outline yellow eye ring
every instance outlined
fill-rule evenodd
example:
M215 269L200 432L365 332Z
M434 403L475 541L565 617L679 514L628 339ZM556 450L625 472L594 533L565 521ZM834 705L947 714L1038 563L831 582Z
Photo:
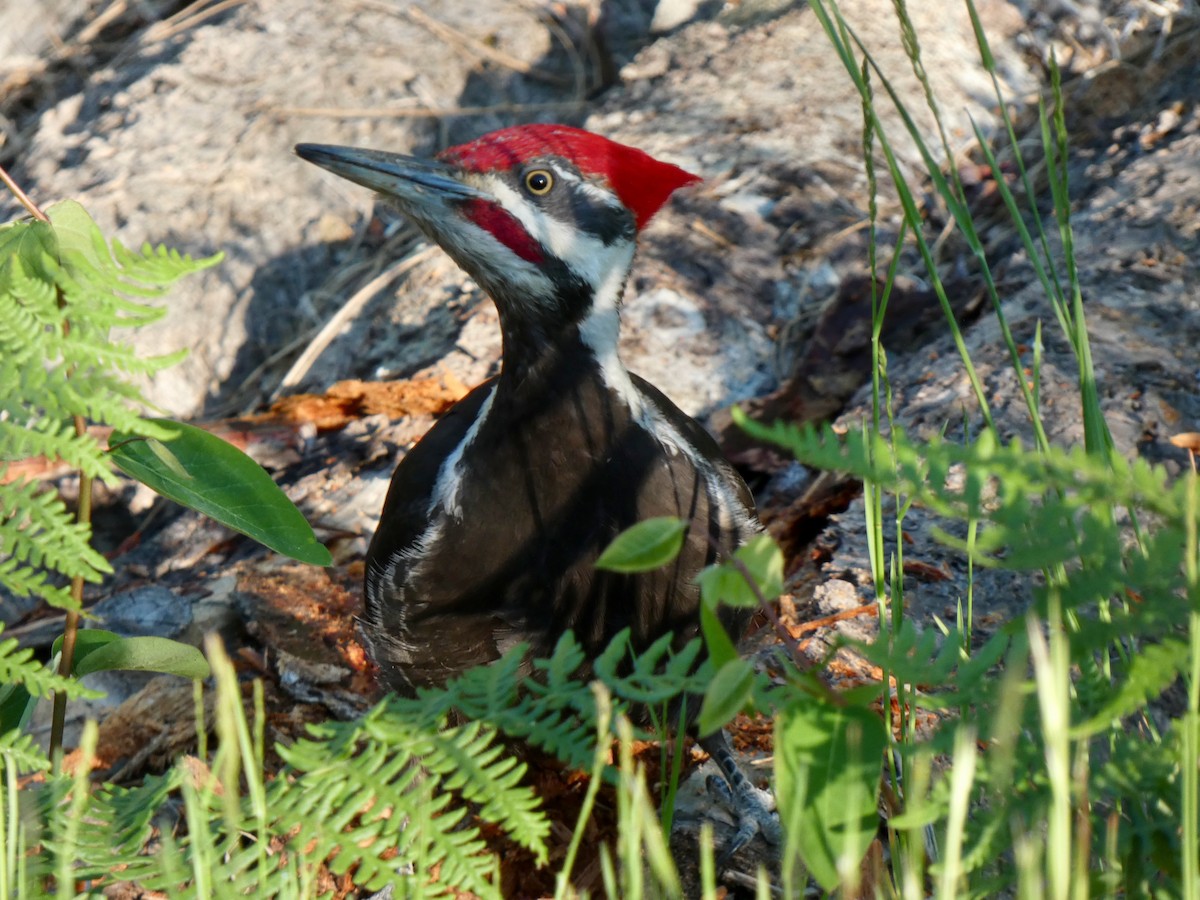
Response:
M528 172L525 176L524 182L527 190L532 194L538 196L543 196L549 193L554 185L554 179L551 173L546 170L539 169Z

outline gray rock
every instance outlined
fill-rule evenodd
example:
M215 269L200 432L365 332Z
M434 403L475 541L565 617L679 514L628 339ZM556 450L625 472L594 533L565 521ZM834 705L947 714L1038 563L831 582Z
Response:
M152 636L175 638L184 633L193 622L191 602L168 588L158 585L148 585L133 590L117 594L95 604L89 611L95 618L97 626L124 636Z

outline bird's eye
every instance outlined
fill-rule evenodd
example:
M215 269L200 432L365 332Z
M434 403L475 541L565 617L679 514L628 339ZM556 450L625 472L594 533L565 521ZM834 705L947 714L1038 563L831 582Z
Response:
M543 196L549 193L553 186L554 182L553 177L549 171L543 170L533 170L526 174L525 179L525 185L529 192L538 196Z

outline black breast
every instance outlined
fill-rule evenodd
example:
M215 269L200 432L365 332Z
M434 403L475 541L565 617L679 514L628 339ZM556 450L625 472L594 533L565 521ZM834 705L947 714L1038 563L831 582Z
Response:
M730 552L757 529L749 493L704 430L640 378L624 391L609 387L589 353L564 358L540 380L509 384L502 379L479 388L452 410L398 466L368 559L365 630L389 687L405 692L420 684L439 684L468 667L495 659L516 642L530 642L534 653L547 653L564 631L570 628L589 651L599 652L619 630L629 627L639 648L671 630L682 643L697 632L698 589L692 580L701 567ZM619 532L644 518L674 515L691 522L684 549L674 563L663 570L632 576L596 571L595 559ZM745 626L744 618L732 612L727 623L733 633Z

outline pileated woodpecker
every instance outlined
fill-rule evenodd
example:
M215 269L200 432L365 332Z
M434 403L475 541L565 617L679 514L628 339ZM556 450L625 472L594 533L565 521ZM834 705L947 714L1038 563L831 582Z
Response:
M586 131L559 125L525 125L497 131L426 160L378 151L309 144L295 147L301 157L382 194L479 283L498 307L504 345L501 373L458 402L402 460L395 471L379 525L367 555L364 633L385 681L398 692L444 682L469 667L495 660L517 642L528 642L534 654L546 654L568 628L589 652L597 653L627 626L638 650L670 631L681 645L698 633L698 570L731 552L759 530L751 494L708 433L650 384L627 371L618 355L619 307L640 231L674 191L700 179L680 168ZM690 523L677 561L659 571L629 576L595 569L594 561L619 532L647 517L670 515ZM739 816L738 847L760 830L778 839L769 795L755 789L736 765L722 731L700 742L726 775ZM720 616L735 640L747 626L745 611L724 608Z

